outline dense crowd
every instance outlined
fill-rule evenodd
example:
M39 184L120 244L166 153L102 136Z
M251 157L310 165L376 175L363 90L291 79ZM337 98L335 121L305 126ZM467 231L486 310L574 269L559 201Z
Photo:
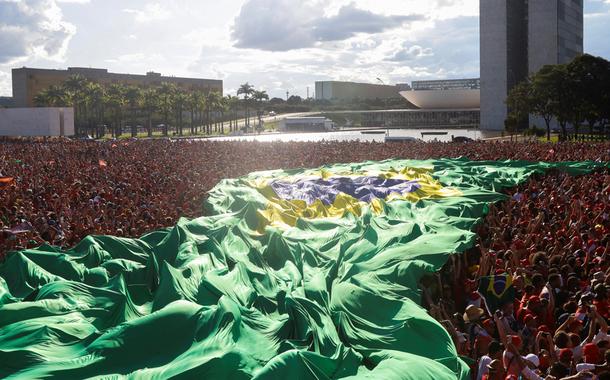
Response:
M463 358L470 358L475 379L595 378L610 378L610 338L607 321L610 316L610 260L610 174L605 170L584 176L571 177L558 172L535 178L510 192L510 201L494 206L479 230L479 245L460 256L454 256L439 276L422 280L425 305L447 329ZM174 224L181 217L204 216L203 203L206 193L222 179L236 177L259 170L317 167L326 164L395 158L419 159L465 157L476 160L579 161L583 160L610 161L610 144L570 143L559 144L491 142L477 142L465 144L433 143L403 143L389 144L358 142L288 143L226 142L182 140L131 140L109 142L0 140L0 254L46 243L70 248L88 234L108 234L133 237ZM510 274L515 295L496 310L489 310L476 290L481 276Z
M447 328L461 355L471 359L476 379L610 379L610 336L608 332L610 311L610 173L606 170L578 177L556 172L541 177L531 178L529 182L508 192L510 200L491 207L489 215L479 229L478 245L461 256L456 256L438 276L438 281L431 281L423 288L427 305L432 314ZM509 297L491 296L493 302L486 302L486 288L479 285L482 277L506 280L495 290L498 295L510 288ZM502 286L510 281L512 286Z

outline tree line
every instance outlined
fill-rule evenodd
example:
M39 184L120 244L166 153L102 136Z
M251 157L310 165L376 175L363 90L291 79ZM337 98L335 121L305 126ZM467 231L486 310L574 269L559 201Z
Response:
M248 83L242 84L237 91L237 96L223 96L219 91L187 90L179 87L172 83L164 82L157 86L139 86L116 83L105 85L87 79L78 73L69 77L60 85L53 85L37 94L34 99L35 105L46 107L73 107L75 116L75 133L80 136L87 135L101 138L109 131L113 137L121 136L127 126L133 137L137 136L139 126L143 126L150 138L154 128L160 129L163 135L167 136L171 132L181 136L188 127L191 135L204 134L222 134L226 132L247 131L255 128L251 122L250 111L255 109L260 127L264 106L270 100L266 92L257 90Z
M546 65L525 81L521 82L510 91L506 102L509 109L509 115L506 121L507 130L515 130L520 125L529 125L529 115L534 115L545 121L547 139L550 140L552 125L554 120L560 125L560 140L569 140L571 132L576 139L583 126L587 126L590 133L605 133L610 123L610 62L600 57L585 54L578 57L568 64L552 65Z

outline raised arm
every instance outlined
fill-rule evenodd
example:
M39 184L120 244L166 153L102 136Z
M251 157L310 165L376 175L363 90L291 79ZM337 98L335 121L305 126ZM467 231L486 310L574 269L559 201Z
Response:
M564 322L564 323L557 328L556 332L558 332L562 331L567 332L568 329L570 324L575 321L576 318L574 314L571 314Z
M503 324L499 317L498 312L493 313L493 318L499 333L501 343L502 342L507 348L509 341L508 343L508 338Z

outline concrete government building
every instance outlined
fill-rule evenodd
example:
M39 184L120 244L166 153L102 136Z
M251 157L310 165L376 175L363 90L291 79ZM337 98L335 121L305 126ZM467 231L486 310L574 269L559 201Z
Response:
M453 79L413 81L409 90L399 92L401 96L419 109L374 111L364 112L361 117L361 126L369 128L376 127L397 128L395 127L410 128L477 128L480 123L480 101L479 78L475 79Z
M584 21L583 0L480 0L481 108L481 130L504 130L504 124L509 112L505 103L507 95L514 86L547 64L566 64L583 52L583 33Z
M200 90L205 92L214 91L223 92L223 80L172 77L149 71L146 75L138 75L110 73L106 69L70 67L66 70L24 68L12 69L13 107L34 107L34 97L41 91L53 85L59 85L72 75L79 74L91 81L106 85L117 83L146 87L158 86L164 82L172 83L185 90Z

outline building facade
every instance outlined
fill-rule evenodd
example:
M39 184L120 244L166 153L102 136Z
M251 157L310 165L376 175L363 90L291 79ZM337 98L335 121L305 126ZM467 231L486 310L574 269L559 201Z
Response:
M381 111L369 111L362 113L361 124L362 128L403 128L414 129L421 128L442 129L465 128L478 128L480 121L480 111L477 109L424 109L420 110L403 110Z
M528 23L530 34L528 42L529 52L529 72L534 73L550 62L555 63L568 63L576 56L583 53L583 38L584 34L583 13L583 0L563 0L557 1L529 0L529 12Z
M26 67L12 70L12 79L14 107L34 107L34 97L39 93L52 85L60 85L71 76L79 74L91 81L106 85L117 83L138 86L146 88L158 86L164 82L173 83L179 88L189 91L196 90L207 92L212 91L223 92L223 84L222 80L187 78L164 76L158 73L150 72L145 75L139 75L110 73L106 69L86 68L69 68L65 70L35 69Z
M411 85L413 91L442 90L453 90L460 89L458 90L469 89L480 89L480 78L474 79L462 79L440 80L413 81Z
M459 110L468 109L480 109L480 81L477 77L476 79L431 80L421 81L413 81L411 87L411 91L401 91L400 95L404 97L409 103L423 110L446 110L455 109Z
M480 0L481 104L481 128L488 130L504 130L504 123L509 113L505 102L509 92L514 86L545 65L567 63L583 52L583 29L584 23L583 0Z
M316 100L340 100L338 101L359 99L363 100L368 99L380 99L399 98L399 87L391 85L383 85L351 82L329 81L319 81L315 83L315 96Z
M335 124L330 120L324 117L289 117L281 120L279 126L279 130L282 132L324 132L333 130Z

